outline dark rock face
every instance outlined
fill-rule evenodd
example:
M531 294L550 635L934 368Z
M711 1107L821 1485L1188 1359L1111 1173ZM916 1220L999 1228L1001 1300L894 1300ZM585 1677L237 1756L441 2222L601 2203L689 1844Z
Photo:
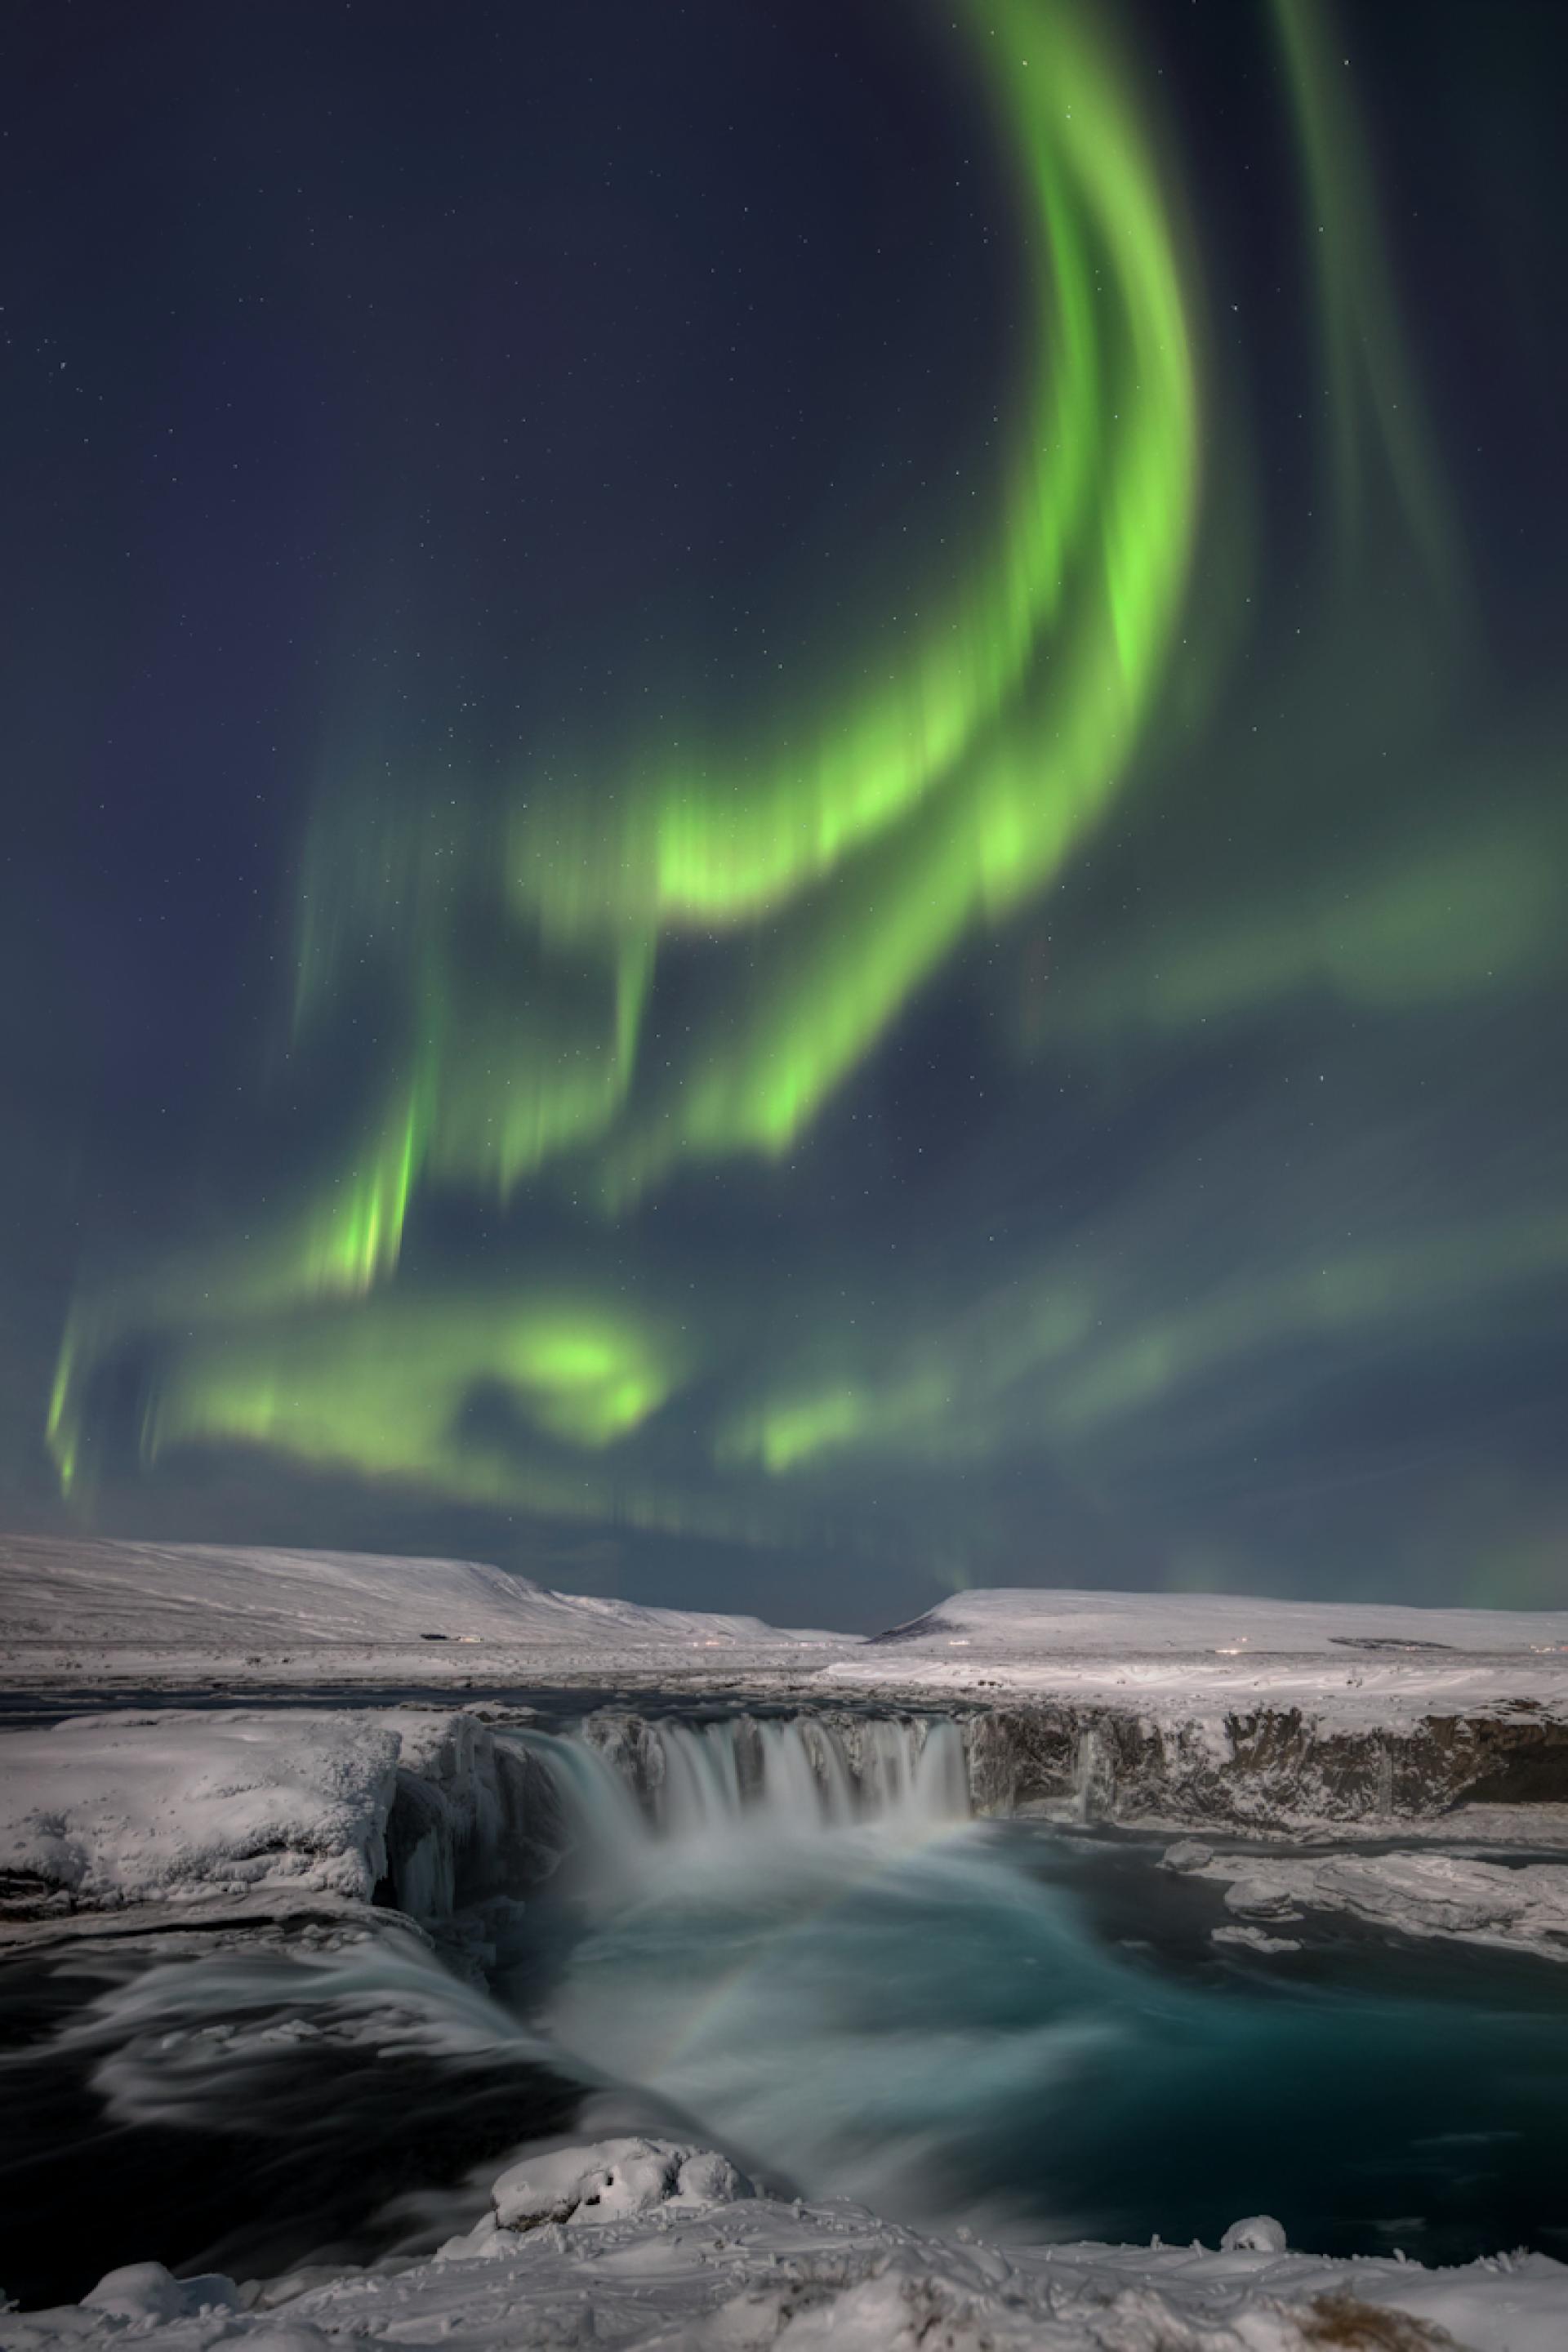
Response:
M37 1874L24 1872L0 1871L0 1924L29 1922L68 1915L76 1907L69 1891Z
M978 1810L1005 1813L1030 1801L1077 1800L1086 1818L1129 1821L1152 1816L1262 1829L1309 1821L1429 1820L1467 1802L1519 1803L1568 1802L1568 1727L1521 1706L1506 1715L1428 1716L1408 1728L1385 1731L1322 1730L1297 1707L1237 1712L1219 1719L1163 1725L1112 1709L1079 1709L1046 1704L977 1714L967 1726L972 1791Z

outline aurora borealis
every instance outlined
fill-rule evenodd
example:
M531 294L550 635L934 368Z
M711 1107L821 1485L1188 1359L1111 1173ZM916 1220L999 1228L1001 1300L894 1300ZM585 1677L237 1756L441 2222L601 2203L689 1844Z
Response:
M577 1587L853 1623L914 1610L953 1584L1059 1581L1561 1604L1568 1590L1568 1260L1562 525L1553 275L1563 213L1546 95L1565 44L1548 10L1266 0L964 0L526 9L199 12L182 0L139 20L24 8L5 37L31 107L8 141L21 260L4 320L25 422L11 452L16 835L5 873L9 1123L0 1468L14 1524L468 1553Z

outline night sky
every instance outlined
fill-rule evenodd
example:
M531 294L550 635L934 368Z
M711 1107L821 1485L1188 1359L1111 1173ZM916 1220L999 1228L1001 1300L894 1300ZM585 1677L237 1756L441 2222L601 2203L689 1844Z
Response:
M465 1554L581 1590L870 1626L969 1584L1063 1583L1532 1605L1568 1602L1568 845L1564 408L1568 192L1559 150L1568 15L1552 0L591 0L591 5L14 0L0 28L6 791L0 896L0 1516L13 1528Z

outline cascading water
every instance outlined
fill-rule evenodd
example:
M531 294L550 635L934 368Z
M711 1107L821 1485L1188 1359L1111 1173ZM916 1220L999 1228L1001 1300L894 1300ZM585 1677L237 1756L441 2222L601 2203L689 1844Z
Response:
M70 1961L72 1990L37 1961L37 1997L61 2023L0 2060L0 2157L13 2188L13 2239L54 2207L93 2206L95 2267L156 2251L197 2268L264 2274L329 2249L335 2260L424 2250L477 2218L486 2180L521 2147L559 2131L583 2138L644 2128L718 2147L774 2186L858 2198L909 2221L1073 2237L1206 2236L1246 2210L1277 2210L1304 2242L1348 2252L1395 2242L1443 2261L1560 2229L1561 2116L1568 2091L1568 2006L1560 1969L1510 1955L1395 1953L1341 1939L1284 1965L1207 1940L1226 1913L1215 1889L1158 1867L1161 1846L971 1816L963 1734L953 1723L828 1714L690 1723L605 1709L566 1737L487 1729L484 1740L514 1743L502 1769L479 1740L440 1748L438 1783L410 1804L391 1876L394 1903L428 1895L436 1949L407 1926L317 1924L253 1951L162 1944L137 1958L117 1945ZM1084 1743L1077 1790L1092 1817L1116 1761ZM28 2117L47 2116L51 2169L33 2162ZM112 2228L100 2211L104 2163L115 2168Z
M963 1735L946 1720L799 1717L781 1721L740 1717L697 1726L605 1713L567 1737L530 1732L515 1735L549 1770L572 1836L568 1874L578 1889L613 1906L640 1884L651 1867L667 1875L672 1848L691 1855L743 1838L749 1849L871 1828L897 1841L942 1834L971 1818Z
M1478 1998L1455 1999L1440 1965L1425 1980L1408 1958L1379 1980L1351 1953L1344 1985L1250 1977L1245 1960L1215 1958L1207 1890L1153 1868L1153 1853L970 1816L961 1736L954 1726L816 1718L690 1727L606 1714L572 1739L543 1743L576 1843L557 1880L562 1939L528 2011L569 2072L588 2066L652 2099L757 2176L812 2196L843 2194L917 2223L1121 2239L1158 2228L1214 2238L1233 2214L1254 2205L1296 2217L1310 2242L1373 2246L1383 2222L1442 2259L1477 2250L1478 2212L1544 2211L1531 2169L1554 2142L1568 2072L1568 2016L1551 1970L1540 1970L1529 2014L1508 2010L1477 1961ZM1079 1789L1094 1811L1109 1762L1086 1744ZM1466 2063L1433 2063L1464 2022Z

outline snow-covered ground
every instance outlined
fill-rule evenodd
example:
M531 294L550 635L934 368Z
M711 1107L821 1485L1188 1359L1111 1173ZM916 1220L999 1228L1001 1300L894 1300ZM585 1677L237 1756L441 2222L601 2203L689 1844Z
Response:
M0 1688L256 1686L324 1682L500 1687L607 1685L1004 1700L1030 1698L1108 1706L1159 1720L1220 1716L1249 1704L1303 1708L1334 1725L1401 1727L1430 1712L1527 1707L1568 1721L1568 1614L1034 1590L963 1592L910 1623L874 1637L777 1629L760 1621L559 1593L481 1564L439 1559L18 1538L0 1539Z
M1568 1613L1426 1608L1372 1602L1304 1601L1202 1593L1128 1593L1045 1589L1000 1589L956 1593L921 1617L875 1638L876 1646L931 1655L956 1643L1019 1661L1085 1654L1184 1654L1199 1650L1227 1656L1257 1654L1331 1656L1347 1643L1397 1652L1444 1649L1470 1653L1568 1653Z
M469 2352L522 2352L522 2347L637 2347L637 2352L740 2352L779 2344L799 2352L1201 2352L1416 2351L1456 2343L1476 2352L1562 2352L1568 2336L1568 2267L1534 2253L1434 2272L1393 2258L1332 2262L1283 2251L1283 2233L1263 2218L1227 2232L1228 2250L1070 2246L1023 2249L920 2234L848 2203L794 2204L753 2195L723 2158L641 2137L559 2151L508 2168L494 2185L490 2217L430 2259L256 2286L213 2276L177 2282L154 2263L114 2272L78 2305L0 2320L5 2352L100 2352L130 2341L153 2352L205 2352L221 2343L257 2352L318 2352L347 2341Z
M38 1924L156 1906L222 1908L244 1916L368 1904L380 1885L413 1916L442 1919L453 1910L458 1864L489 1857L499 1878L524 1874L538 1790L528 1759L462 1708L325 1710L299 1708L124 1711L68 1718L48 1728L0 1733L0 1919Z
M953 1596L922 1617L824 1664L822 1680L868 1690L892 1689L1107 1704L1157 1718L1199 1710L1212 1714L1258 1703L1313 1709L1346 1727L1373 1722L1392 1727L1426 1713L1520 1702L1568 1716L1568 1613L1423 1609L1371 1603L1285 1601L1216 1595L1133 1594L1041 1591L973 1591Z
M11 1685L111 1668L120 1677L223 1675L230 1681L273 1679L290 1663L299 1679L417 1675L423 1681L521 1675L547 1679L601 1674L622 1661L643 1671L731 1657L762 1664L817 1657L844 1638L780 1631L752 1618L647 1607L625 1601L561 1593L479 1562L362 1554L0 1537L0 1640Z
M329 1894L367 1902L385 1864L384 1833L402 1742L397 1728L382 1716L293 1712L126 1713L70 1719L49 1730L6 1733L0 1740L0 1877L57 1889L73 1908L104 1909L153 1902L207 1900L250 1893Z

